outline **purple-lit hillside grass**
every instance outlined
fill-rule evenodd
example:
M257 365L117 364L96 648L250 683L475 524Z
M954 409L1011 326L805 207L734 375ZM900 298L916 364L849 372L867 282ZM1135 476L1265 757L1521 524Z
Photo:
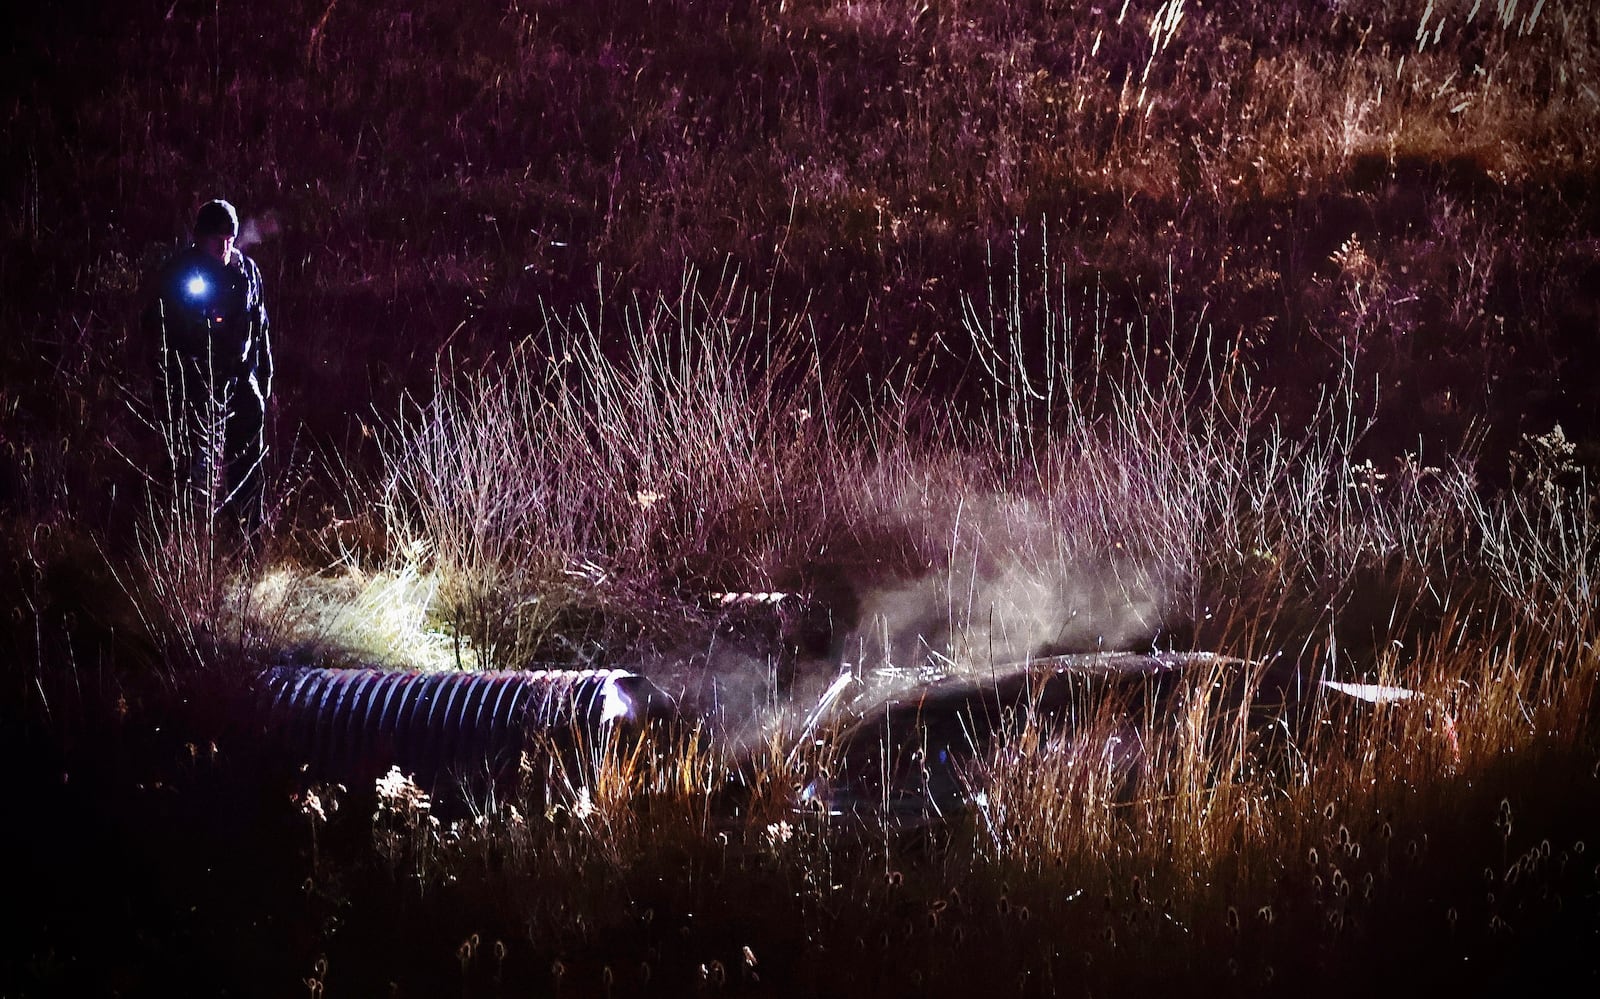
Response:
M1358 363L1352 357L1303 428L1261 419L1261 400L1227 344L1167 313L1123 330L1093 325L1063 306L1037 331L1016 310L970 307L966 322L993 359L990 409L939 408L906 384L854 404L825 393L785 394L778 382L729 376L753 348L814 377L814 355L783 358L767 339L697 318L711 296L666 313L657 325L624 324L622 363L605 360L599 324L563 326L581 380L568 384L515 365L443 399L503 409L394 427L391 483L416 483L390 509L391 531L453 539L435 569L509 580L519 558L591 566L591 601L621 593L623 610L680 600L675 581L805 562L815 543L894 538L879 580L933 604L917 643L872 640L903 625L885 619L862 626L863 663L903 667L910 648L950 671L983 674L1007 639L1036 639L1027 612L1072 607L1078 577L1099 572L1138 625L1166 627L1254 664L1186 678L1170 713L1126 714L1117 700L1085 705L1071 728L1029 714L966 774L976 806L931 866L900 874L901 884L936 901L955 888L1043 912L1053 889L1132 898L1146 919L1229 935L1252 913L1300 913L1273 893L1310 851L1345 850L1344 870L1360 869L1346 821L1413 833L1455 806L1465 776L1483 782L1499 760L1582 756L1597 672L1592 633L1593 505L1581 488L1538 477L1495 504L1477 498L1468 452L1448 468L1423 468L1407 457L1388 470L1354 458L1367 420ZM785 750L794 714L749 756L731 756L694 735L677 745L608 743L546 785L542 826L526 802L510 827L496 814L477 836L578 835L569 870L621 869L643 879L688 854L715 895L714 870L730 850L767 876L833 884L858 902L875 898L883 868L908 866L894 847L850 853L789 794L828 759L825 730L805 759ZM1264 664L1290 656L1316 676L1406 687L1409 699L1375 706L1310 689L1305 722L1270 701L1255 704ZM525 479L554 506L511 522L479 517L464 483L511 487ZM1101 960L1160 946L1160 928L1134 920L1088 933ZM575 906L594 904L587 874L567 882L532 847L512 850L539 869L541 906L565 883ZM441 474L418 460L405 434L427 435L429 454L499 463ZM734 786L755 786L762 803L718 824L716 802ZM447 435L485 427L500 436L482 456ZM777 442L760 438L802 407L819 414ZM1342 869L1317 918L1344 921ZM1054 338L1053 365L1028 367L1024 346ZM710 545L706 526L742 506L744 531L723 528ZM575 481L583 501L559 500L542 483ZM1378 867L1358 891L1398 890ZM1139 760L1130 768L1106 753L1113 737ZM918 926L947 930L943 907ZM485 553L514 562L472 569ZM1154 343L1187 343L1186 353L1161 352ZM678 498L657 483L690 482ZM509 522L524 534L483 532ZM529 377L542 394L513 387Z
M154 237L173 222L172 192L203 190L225 177L241 199L282 216L282 261L269 278L289 329L338 331L283 338L286 366L318 381L282 389L316 422L349 416L341 395L366 374L369 390L426 385L437 349L448 339L476 360L501 348L499 316L525 316L545 296L569 306L587 295L596 265L625 287L670 294L685 260L708 268L730 255L795 308L810 295L831 329L872 311L887 327L873 349L916 356L943 330L985 244L1001 243L1019 221L1062 220L1061 257L1118 280L1148 280L1175 257L1193 287L1239 315L1254 344L1305 335L1288 313L1309 316L1348 305L1316 248L1359 236L1372 272L1358 290L1364 307L1389 302L1394 333L1429 322L1441 287L1457 289L1443 350L1469 362L1504 337L1484 289L1589 259L1581 237L1550 215L1551 239L1535 235L1520 200L1581 176L1600 106L1586 75L1600 32L1591 4L1292 2L1267 12L1243 3L1142 2L1020 10L979 3L829 2L769 6L621 4L533 12L370 6L359 12L309 2L222 19L180 9L136 12L139 63L123 71L66 135L46 100L21 100L12 112L18 149L35 158L23 212L5 221L18 246L57 253L56 267L85 274L89 299L38 324L71 355L73 320L110 336ZM167 110L177 105L207 116L218 152L198 163ZM108 232L75 191L112 191L130 217ZM1559 282L1525 281L1526 308L1552 314ZM255 72L261 49L293 56L278 73ZM36 238L53 205L63 215L47 247ZM1416 198L1417 223L1387 232L1385 218L1409 214ZM1286 229L1304 226L1309 244L1281 245ZM467 60L452 46L457 35L478 42ZM210 38L211 58L193 57L200 36ZM401 350L390 326L409 319ZM111 53L72 53L105 66Z
M1016 391L995 399L1059 397L1075 436L1104 448L1069 451L1074 479L1054 478L1053 497L1075 497L1100 511L1136 510L1101 550L1143 554L1178 606L1208 620L1194 629L1211 646L1261 664L1287 654L1330 679L1363 678L1413 691L1404 701L1376 706L1313 691L1310 721L1264 745L1254 679L1216 673L1191 678L1176 715L1138 718L1131 731L1119 712L1089 712L1068 730L1027 716L971 776L972 790L984 798L974 845L1014 878L1082 864L1142 877L1187 905L1219 909L1236 890L1270 892L1272 884L1327 806L1421 824L1445 806L1455 776L1481 772L1506 756L1571 758L1591 751L1588 719L1600 670L1593 643L1594 502L1549 442L1536 442L1523 486L1488 503L1474 485L1468 453L1449 469L1421 468L1409 457L1388 473L1353 459L1365 425L1355 363L1346 364L1346 381L1328 387L1311 425L1293 432L1253 421L1250 382L1197 329L1190 358L1160 359L1132 337L1133 359L1106 383L1105 369L1067 371L1057 384L1014 370L1002 375ZM1035 474L1059 461L1061 438L1031 433L1027 417L996 403L992 450L1023 459L1012 468ZM1006 311L977 330L995 358L1017 357L1018 313ZM1379 627L1364 634L1340 628L1343 614L1370 616L1376 591ZM1127 772L1114 769L1113 743L1137 745L1141 766ZM1072 518L1086 537L1107 523L1104 514ZM1082 405L1102 387L1100 411ZM1195 893L1192 878L1217 890ZM1239 690L1226 702L1211 692Z
M1130 731L1115 702L1089 706L1074 729L1030 714L967 774L981 807L931 838L844 834L794 804L794 789L830 762L828 730L794 748L806 702L777 702L735 754L698 734L596 747L530 797L453 827L401 809L374 826L378 855L406 853L394 912L498 922L542 987L610 994L615 983L702 990L742 962L740 945L823 986L1150 994L1149 979L1263 987L1353 974L1470 975L1508 940L1535 941L1557 906L1593 921L1593 857L1570 832L1595 793L1594 498L1532 386L1588 369L1598 7L1510 2L1036 5L839 2L358 7L316 3L236 8L130 7L131 26L61 42L8 111L20 198L0 226L11 295L2 354L7 498L27 513L3 533L32 584L22 621L38 666L10 687L54 728L93 684L70 626L72 535L95 532L108 449L126 444L117 350L141 266L184 221L186 193L225 193L282 216L283 239L261 247L279 326L281 414L363 461L353 413L378 412L378 473L346 497L363 521L346 555L364 567L343 619L406 602L405 627L456 637L454 668L705 649L704 591L763 588L837 559L863 596L842 655L857 667L975 672L1043 647L1192 646L1415 691L1388 705L1322 697L1304 725L1246 727L1252 682L1225 701L1194 676L1176 713L1132 719L1142 766L1108 770L1101 747ZM193 506L136 505L134 531L101 541L171 676L271 653L282 635ZM307 892L357 932L306 917L306 935L344 961L373 919L358 876L372 859L325 835ZM285 523L283 578L320 600L321 523ZM1502 495L1481 482L1467 429L1519 441L1527 458ZM945 346L984 384L957 403L922 378ZM758 295L681 276L732 256ZM835 383L851 350L887 365L864 390ZM1026 249L989 295L974 264L1010 245ZM377 991L409 955L383 932ZM100 95L73 108L51 61ZM1415 423L1428 454L1401 455ZM336 626L313 651L345 652ZM1387 436L1363 457L1369 419ZM192 156L196 120L214 142Z

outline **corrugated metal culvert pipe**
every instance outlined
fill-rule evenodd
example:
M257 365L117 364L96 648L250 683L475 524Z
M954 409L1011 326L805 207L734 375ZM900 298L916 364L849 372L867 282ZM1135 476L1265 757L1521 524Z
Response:
M279 667L264 675L263 711L269 744L306 768L306 778L369 786L393 765L435 795L498 783L514 773L523 751L542 745L571 746L577 739L598 737L613 726L639 727L674 715L673 700L643 676L622 670L549 670L470 672L431 672Z

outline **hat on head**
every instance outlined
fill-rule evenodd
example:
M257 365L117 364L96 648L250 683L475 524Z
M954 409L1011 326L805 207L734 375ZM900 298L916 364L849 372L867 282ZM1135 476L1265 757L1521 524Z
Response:
M194 233L196 237L224 235L236 235L239 229L237 211L227 200L216 199L202 206L197 215L194 226Z

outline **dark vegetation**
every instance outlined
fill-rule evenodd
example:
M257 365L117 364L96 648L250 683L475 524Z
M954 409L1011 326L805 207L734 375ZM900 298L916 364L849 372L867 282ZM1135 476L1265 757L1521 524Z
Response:
M1127 993L1161 989L1475 992L1597 970L1596 772L1593 471L1600 441L1600 206L1592 148L1600 115L1600 15L1584 3L1288 4L711 2L208 4L48 4L6 15L0 224L0 729L13 773L14 930L0 950L0 995L577 993ZM1153 765L1130 801L1084 768L1086 735L1027 718L967 776L989 807L931 832L853 834L789 807L825 746L789 753L797 721L843 658L866 670L979 670L1007 657L1153 645L1298 660L1423 691L1431 708L1324 709L1287 764L1256 757L1227 709L1196 692L1173 719L1143 719ZM665 754L612 745L545 792L438 825L407 788L306 789L249 738L249 678L281 661L513 668L537 661L652 670L720 713ZM276 329L271 528L258 560L167 488L137 318L142 283L209 197L232 198L252 225ZM800 594L804 611L724 613L706 595L746 589Z

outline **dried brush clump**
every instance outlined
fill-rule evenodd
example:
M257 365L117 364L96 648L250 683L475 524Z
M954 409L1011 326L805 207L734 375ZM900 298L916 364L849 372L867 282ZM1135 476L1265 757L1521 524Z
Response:
M807 359L799 322L776 325L735 282L703 294L690 274L676 301L634 302L616 318L604 308L548 320L543 332L521 342L495 371L436 383L430 400L397 416L379 440L386 467L381 504L389 538L426 547L426 565L441 581L441 616L460 634L472 636L482 664L523 661L545 650L590 609L669 619L675 614L665 582L683 590L683 617L707 594L770 579L775 554L806 546L806 534L817 530L814 473L829 420L817 394L827 380L814 353Z
M1038 329L1009 288L987 308L969 303L968 328L991 347L987 404L938 410L909 385L863 400L786 395L774 381L730 379L723 363L643 364L653 386L646 396L633 366L586 361L588 399L633 406L583 442L551 415L575 387L544 382L540 398L478 394L566 442L558 452L580 463L590 517L529 510L511 537L550 544L559 558L612 567L605 586L634 600L673 580L625 577L648 538L703 574L811 558L810 539L893 539L886 588L923 575L921 615L891 625L887 599L848 653L861 654L876 627L886 668L926 658L942 671L981 674L1003 653L1050 644L1025 628L1021 605L1054 619L1083 596L1069 584L1090 571L1122 602L1144 601L1149 631L1124 630L1123 641L1183 640L1239 657L1164 683L1160 697L1086 696L1068 713L1021 710L961 773L970 809L936 833L841 825L803 804L797 790L838 766L831 724L776 710L765 737L719 746L705 727L547 748L530 756L525 792L464 822L406 839L420 882L511 898L535 943L553 934L568 969L646 965L691 983L738 966L730 924L785 938L804 930L883 966L970 982L972 953L1093 987L1137 980L1154 967L1258 985L1312 972L1293 947L1313 940L1337 953L1424 911L1439 919L1437 947L1472 946L1512 925L1504 880L1530 878L1563 893L1539 842L1578 839L1564 821L1545 815L1534 842L1514 841L1512 820L1541 770L1567 781L1596 751L1589 719L1598 674L1592 632L1593 504L1552 441L1531 442L1523 482L1492 500L1476 485L1469 451L1443 467L1359 458L1371 411L1360 358L1350 356L1301 427L1270 415L1248 367L1203 329L1176 330L1175 311L1130 328L1088 325L1065 304ZM396 423L388 449L404 492L389 514L413 538L432 524L453 538L493 524L403 445L408 434L474 433L466 422ZM704 545L704 516L682 508L643 532L637 494L674 480L676 453L710 439L702 458L726 483L695 480L710 512L756 497L804 529L731 531ZM696 912L720 927L704 957L674 969L648 929L620 952L590 943L581 927L647 925L630 892L661 896L664 913ZM701 407L680 400L735 403L774 422L802 400L825 415L826 431L760 454L750 423L707 426ZM1461 897L1448 924L1420 884L1481 862L1489 850L1495 902ZM1488 793L1506 801L1484 835L1429 849L1425 831ZM557 460L521 436L495 460L561 481ZM487 538L454 550L510 560L519 546ZM1524 885L1514 893L1523 920L1554 918ZM1317 685L1321 680L1361 680L1369 700ZM779 887L785 904L753 914L751 898ZM841 701L840 719L870 708L869 692ZM729 338L723 360L769 343ZM534 527L566 515L574 534ZM685 915L675 941L702 940ZM648 401L652 427L627 430ZM1294 665L1298 687L1283 688L1283 665Z
M164 456L143 482L143 505L128 538L116 546L102 545L108 567L128 597L154 651L156 674L173 683L200 672L231 672L237 676L284 645L286 622L277 611L282 609L256 600L265 555L263 538L243 530L228 501L222 473L225 412L221 403L211 402L198 417L199 429L183 425L192 417L168 409L157 413L154 428L164 445Z

